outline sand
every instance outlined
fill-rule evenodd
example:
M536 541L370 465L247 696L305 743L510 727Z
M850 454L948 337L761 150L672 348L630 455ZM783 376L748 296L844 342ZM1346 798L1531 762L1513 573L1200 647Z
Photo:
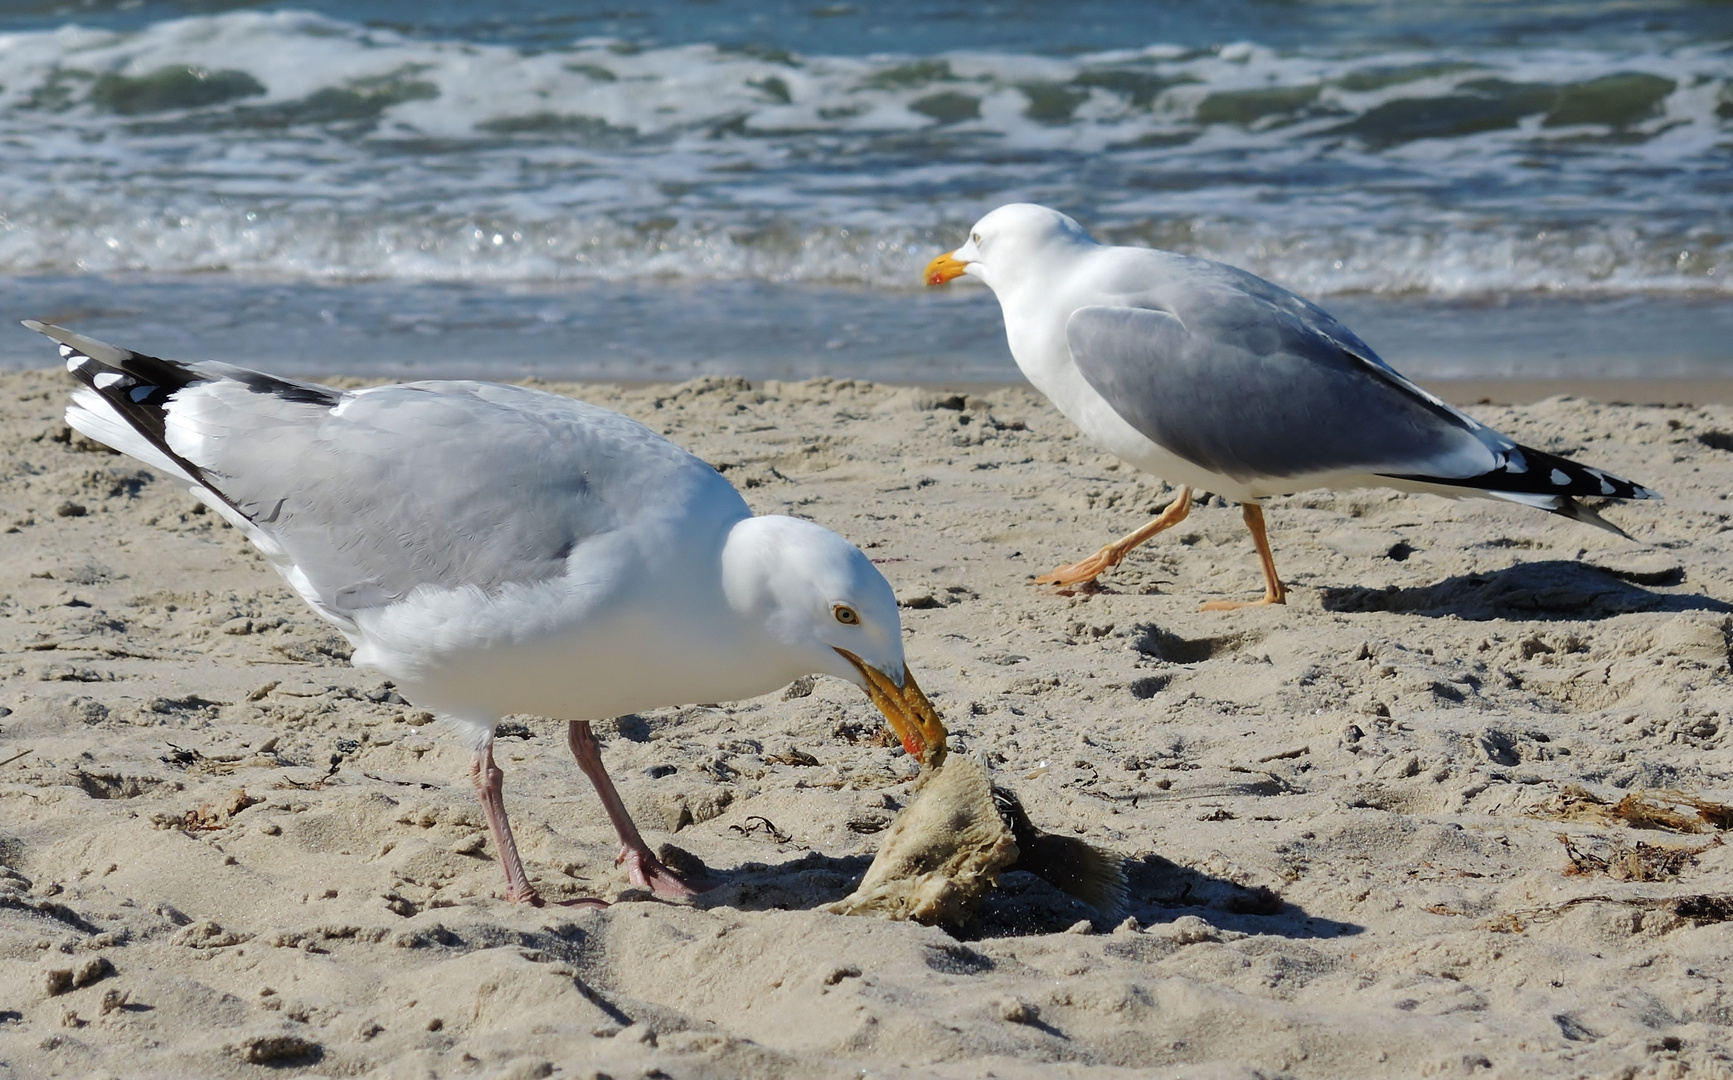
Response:
M824 679L748 702L695 704L600 724L608 764L652 843L673 843L726 883L691 906L652 901L615 870L613 836L549 718L515 717L498 750L530 874L546 895L612 899L606 910L508 905L457 741L367 673L236 535L169 482L69 435L58 418L69 384L52 370L0 379L0 1076L1023 1077L1733 1077L1733 852L1682 798L1732 803L1733 407L1603 405L1566 397L1476 411L1519 438L1652 484L1667 501L1608 509L1639 543L1517 506L1380 492L1310 493L1270 501L1271 540L1292 593L1287 607L1200 614L1201 600L1258 594L1257 564L1236 510L1212 499L1105 579L1103 591L1062 596L1027 579L1141 524L1168 489L1100 454L1024 387L966 395L838 381L580 389L583 397L639 417L719 466L758 510L811 516L865 546L900 592L910 661L965 752L986 760L1044 830L1085 836L1130 858L1131 906L1111 922L1014 870L965 933L824 912L858 882L915 773L858 689ZM1615 807L1670 791L1673 828L1632 828Z

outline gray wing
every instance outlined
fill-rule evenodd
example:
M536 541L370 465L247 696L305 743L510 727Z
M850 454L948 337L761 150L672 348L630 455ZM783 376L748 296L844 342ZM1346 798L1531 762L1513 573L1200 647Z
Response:
M1172 453L1216 473L1242 480L1350 472L1474 476L1497 466L1499 452L1514 444L1403 380L1348 331L1312 305L1258 278L1242 275L1264 288L1252 290L1234 275L1208 271L1179 290L1169 290L1164 308L1087 306L1069 316L1065 336L1083 378L1134 428Z
M51 326L30 324L60 342L70 371L85 383L67 416L80 430L186 480L261 545L309 602L335 618L401 598L422 585L489 589L559 577L572 551L657 515L676 522L700 513L728 521L751 513L736 491L710 467L639 423L605 409L525 388L470 382L418 382L347 393L221 364L182 364L127 351Z
M335 407L272 426L253 409L254 428L243 437L221 436L204 466L207 483L283 547L327 607L345 613L399 599L421 585L492 590L502 585L546 580L566 573L567 558L578 546L650 515L683 513L694 494L719 502L724 513L749 513L737 493L708 466L647 428L608 410L517 387L472 383L424 383L387 387L349 395Z
M469 383L430 383L387 387L349 395L333 408L279 408L217 389L229 401L204 403L197 422L213 428L222 409L252 423L203 440L208 448L195 459L204 471L203 481L282 546L326 606L343 613L396 600L420 586L493 588L560 576L573 549L640 516L677 508L693 487L727 485L708 467L642 426L609 411L519 388Z

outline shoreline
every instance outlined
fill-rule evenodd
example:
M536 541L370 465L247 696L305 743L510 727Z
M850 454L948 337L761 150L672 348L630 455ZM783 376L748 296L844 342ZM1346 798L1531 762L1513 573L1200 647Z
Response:
M608 282L544 289L378 282L333 286L259 282L236 278L115 280L95 277L10 281L14 315L71 322L78 331L151 354L185 360L222 359L289 376L322 377L364 374L400 379L465 378L675 382L706 375L799 379L823 376L866 378L882 384L1000 385L1021 379L1006 347L1001 310L984 286L906 291L758 282ZM1622 397L1628 381L1706 382L1705 393L1733 371L1733 303L1665 296L1584 298L1519 296L1483 302L1339 295L1324 305L1396 369L1419 382L1536 382L1550 390L1554 381L1608 381ZM20 326L0 324L0 365L41 366L55 355Z
M1559 396L1615 405L1694 406L1733 404L1733 375L1726 378L1416 378L1412 381L1454 405L1469 407L1477 405L1528 405ZM1033 390L1022 379L966 380L872 379L864 376L833 375L816 378L864 383L889 389L908 388L930 393L985 394L1010 390ZM596 386L631 391L678 385L666 379L572 378L541 374L509 379L485 380L560 387ZM398 374L360 375L346 373L295 376L337 384L358 385L395 381L409 377ZM742 378L752 388L812 381L808 379ZM59 371L55 366L23 365L11 368L0 366L0 376L38 371ZM700 375L697 379L733 379L727 375Z

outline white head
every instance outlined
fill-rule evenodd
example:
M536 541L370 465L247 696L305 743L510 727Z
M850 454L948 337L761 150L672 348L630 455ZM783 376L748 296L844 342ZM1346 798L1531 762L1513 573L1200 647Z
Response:
M945 732L939 718L906 668L896 598L888 582L860 549L828 529L811 522L784 516L759 516L739 522L732 531L723 554L723 579L729 605L751 626L760 627L793 674L822 673L859 685L880 709L913 757L937 765L945 751Z
M1017 203L996 208L975 224L966 243L951 253L938 256L926 267L925 278L928 285L940 285L965 274L978 277L996 291L1015 286L1026 269L1050 268L1053 263L1097 244L1072 217L1037 204Z

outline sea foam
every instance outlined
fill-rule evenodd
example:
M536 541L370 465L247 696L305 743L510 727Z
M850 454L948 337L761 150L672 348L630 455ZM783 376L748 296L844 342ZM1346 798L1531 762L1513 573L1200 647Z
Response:
M692 44L640 49L616 40L581 40L556 48L415 38L303 12L238 12L160 22L131 33L77 27L0 36L0 133L8 152L0 183L0 272L229 272L303 280L555 282L589 278L743 279L914 287L921 264L995 203L1026 198L1067 208L1108 241L1156 244L1231 261L1313 294L1383 292L1459 297L1508 291L1722 293L1728 289L1724 156L1733 110L1725 53L1704 46L1293 51L1244 42L1204 50L1158 42L1070 57L966 50L930 55L793 55Z

